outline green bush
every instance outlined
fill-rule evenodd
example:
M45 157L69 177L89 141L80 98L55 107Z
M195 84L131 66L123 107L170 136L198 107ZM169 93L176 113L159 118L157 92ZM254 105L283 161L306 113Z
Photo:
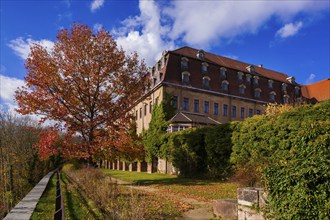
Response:
M205 135L205 148L207 155L207 165L210 176L215 177L227 177L231 169L230 156L232 152L232 133L240 123L238 122L223 124L207 128Z
M330 217L330 147L330 125L329 120L322 122L314 122L309 120L301 123L301 127L296 131L296 138L292 140L292 145L291 149L287 150L285 157L280 158L265 170L265 176L267 187L269 193L268 198L270 211L269 215L273 218L278 219L326 219Z
M189 129L182 131L170 134L168 137L166 146L169 153L168 157L175 167L179 169L181 176L198 176L202 174L206 171L207 164L206 163L206 155L204 139L205 128L201 128L199 129Z
M330 217L330 177L330 139L329 135L330 127L330 100L313 106L309 105L301 106L289 111L276 115L254 117L243 122L239 128L234 130L232 138L233 146L233 152L231 156L231 160L237 169L243 169L248 170L250 175L256 178L255 182L267 188L268 194L268 216L275 219L325 219Z

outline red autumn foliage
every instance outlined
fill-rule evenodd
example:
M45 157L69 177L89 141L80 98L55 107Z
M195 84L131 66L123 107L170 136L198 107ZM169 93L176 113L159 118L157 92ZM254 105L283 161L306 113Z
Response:
M136 99L140 97L145 89L145 79L146 68L143 62L139 61L137 54L126 55L122 49L118 49L116 43L108 32L101 30L95 34L88 26L80 24L74 24L71 30L64 29L59 31L54 47L51 51L47 51L43 46L35 44L31 47L31 51L25 65L27 71L26 86L19 88L16 92L16 98L19 107L17 111L23 114L36 114L43 115L45 120L53 120L57 122L56 127L65 126L65 136L61 152L65 156L83 158L89 157L97 150L103 148L112 151L116 150L119 137L123 138L119 130L127 130L132 116L127 111ZM50 131L47 135L43 134L40 141L39 148L40 155L45 156L56 153L51 144L55 137L55 131ZM72 136L78 134L80 141L72 141Z

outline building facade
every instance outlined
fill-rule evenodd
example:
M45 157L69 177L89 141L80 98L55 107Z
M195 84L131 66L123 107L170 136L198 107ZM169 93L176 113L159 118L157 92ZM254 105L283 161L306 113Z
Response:
M183 47L172 51L164 51L161 58L150 71L149 75L150 81L150 90L140 99L136 103L133 109L136 118L137 132L141 133L143 129L147 130L151 119L152 106L159 103L165 98L165 94L170 94L173 98L173 103L178 114L171 119L172 123L168 131L175 131L184 129L188 127L193 127L201 125L223 123L237 120L239 121L252 116L264 113L267 103L293 103L302 101L301 90L301 85L297 84L294 77L265 68L261 65L257 66L188 47Z

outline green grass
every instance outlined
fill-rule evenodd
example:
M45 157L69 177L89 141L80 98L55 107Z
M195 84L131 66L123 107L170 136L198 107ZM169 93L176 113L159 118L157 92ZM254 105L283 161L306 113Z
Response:
M162 174L155 173L151 174L144 172L135 172L123 171L115 170L103 169L99 169L105 174L106 174L110 175L115 178L131 183L144 185L153 184L157 184L162 183L166 184L167 182L171 182L175 179L177 179L177 176Z
M203 179L179 178L179 177L171 175L155 173L151 174L143 172L134 172L113 170L105 169L101 169L102 172L116 178L126 181L130 183L141 185L149 185L157 187L161 189L170 191L172 192L195 197L199 197L203 199L209 200L218 199L237 199L237 188L240 187L240 183L230 182L218 181Z
M53 219L54 217L55 206L56 192L56 175L53 175L49 181L46 188L37 205L31 217L32 220L45 219Z
M92 201L90 200L77 189L64 173L61 173L62 194L64 199L65 215L66 220L71 219L76 220L83 219L102 219L102 215L100 211Z
M64 209L65 217L67 220L74 219L72 220L87 219L103 219L102 214L92 201L88 199L78 190L74 186L65 175L66 174L61 173L60 178L61 182L62 194L64 202ZM55 206L56 192L56 175L53 175L48 184L33 213L31 218L32 220L47 219L53 219L54 217Z

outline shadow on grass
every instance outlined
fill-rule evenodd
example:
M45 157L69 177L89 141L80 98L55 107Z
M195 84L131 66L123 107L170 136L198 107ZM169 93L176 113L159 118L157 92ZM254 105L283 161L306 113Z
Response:
M70 219L79 220L85 217L86 217L84 213L83 214L80 206L83 205L93 217L93 219L100 219L98 215L93 211L85 197L82 194L79 189L75 188L74 189L72 193L68 188L68 184L73 184L69 179L67 176L63 177L66 174L61 173L61 180L64 184L65 190L65 195L67 202L67 206L69 213ZM77 202L74 197L75 197L74 192L78 193L77 194L78 199L83 203L81 204L77 204Z

